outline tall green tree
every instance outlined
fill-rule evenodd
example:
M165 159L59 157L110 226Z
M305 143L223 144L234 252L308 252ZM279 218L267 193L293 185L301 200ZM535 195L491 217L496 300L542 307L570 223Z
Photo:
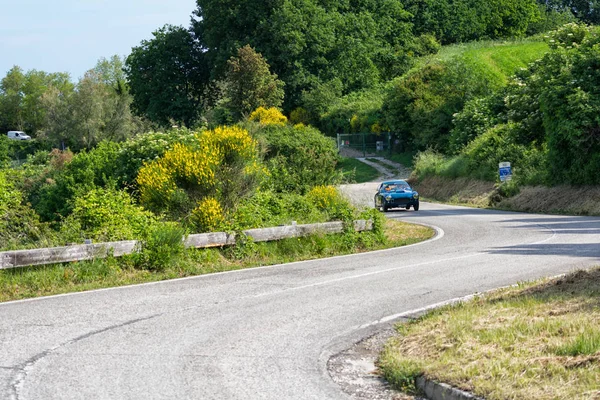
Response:
M153 39L142 41L140 46L134 47L125 62L125 69L130 90L133 97L132 108L139 114L160 125L168 126L174 123L181 123L187 126L193 126L198 120L201 114L202 108L208 100L209 70L204 51L198 42L188 30L179 26L166 25L153 33Z
M540 3L548 8L560 11L565 10L571 12L575 17L584 22L594 24L598 24L600 21L600 0L538 0Z
M284 95L284 83L278 79L276 74L272 74L269 69L269 66L262 56L248 45L238 49L237 57L232 57L228 62L228 69L226 75L226 84L225 88L226 106L238 120L249 115L252 111L261 106L266 108L275 107L280 107L283 101Z
M22 104L24 96L25 76L22 69L15 65L0 82L0 121L3 131L14 129L22 130L24 127L24 122L22 108Z
M42 103L42 96L52 87L56 87L63 91L72 91L74 87L67 73L48 73L43 71L33 70L24 73L20 67L14 66L7 74L0 84L0 129L5 130L13 129L24 130L35 136L39 130L43 129L46 111Z
M476 40L485 38L489 39L524 36L530 24L536 22L540 17L536 0L405 0L406 9L414 16L415 33L433 33L444 44Z
M213 66L213 77L221 78L226 70L226 62L239 47L248 44L263 55L273 70L286 84L287 94L284 105L287 111L302 103L302 92L318 90L319 86L336 79L342 82L342 93L374 85L382 79L382 73L401 72L393 69L383 69L395 60L402 59L407 52L403 45L412 41L409 14L403 9L401 0L377 1L373 0L336 2L324 0L270 0L265 2L217 0L198 0L195 15L197 19L193 24L194 31L202 46L207 49L207 56Z

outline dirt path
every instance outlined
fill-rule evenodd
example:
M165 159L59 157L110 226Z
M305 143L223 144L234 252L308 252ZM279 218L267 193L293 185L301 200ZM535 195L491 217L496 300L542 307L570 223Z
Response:
M369 157L367 158L358 158L356 159L374 168L381 174L377 181L389 179L406 179L411 175L411 170L400 164L384 158L380 157Z

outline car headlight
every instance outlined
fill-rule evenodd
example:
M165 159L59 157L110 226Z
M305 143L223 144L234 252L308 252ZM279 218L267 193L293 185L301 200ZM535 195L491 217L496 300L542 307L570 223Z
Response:
M387 201L388 201L392 200L392 196L390 195L388 195L385 197Z
M413 193L413 198L416 199L418 199L419 198L419 194L416 192Z

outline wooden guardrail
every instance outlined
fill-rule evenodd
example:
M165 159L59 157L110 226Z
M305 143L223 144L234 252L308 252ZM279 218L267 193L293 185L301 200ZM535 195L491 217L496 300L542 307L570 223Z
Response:
M117 257L134 253L138 247L139 241L131 240L125 241L111 242L25 250L20 250L0 252L0 270L30 266L104 258L110 255ZM278 240L288 238L306 236L317 233L327 234L340 233L344 230L342 221L324 223L299 225L295 224L286 226L246 230L242 232L256 242L262 242ZM210 233L194 234L187 236L184 243L186 247L203 248L218 247L236 244L236 235L223 232ZM356 231L372 230L372 220L356 220L353 225Z

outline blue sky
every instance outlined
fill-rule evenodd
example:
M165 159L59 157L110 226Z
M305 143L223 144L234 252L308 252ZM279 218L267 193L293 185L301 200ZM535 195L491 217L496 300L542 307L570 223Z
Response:
M98 59L102 57L108 58L113 55L127 56L132 47L139 45L142 39L150 39L153 31L167 23L175 25L189 26L191 12L196 8L195 0L57 0L50 1L37 0L0 0L0 14L2 18L0 25L0 80L15 64L26 70L34 69L50 72L69 72L72 80L76 81L88 70L94 67Z

